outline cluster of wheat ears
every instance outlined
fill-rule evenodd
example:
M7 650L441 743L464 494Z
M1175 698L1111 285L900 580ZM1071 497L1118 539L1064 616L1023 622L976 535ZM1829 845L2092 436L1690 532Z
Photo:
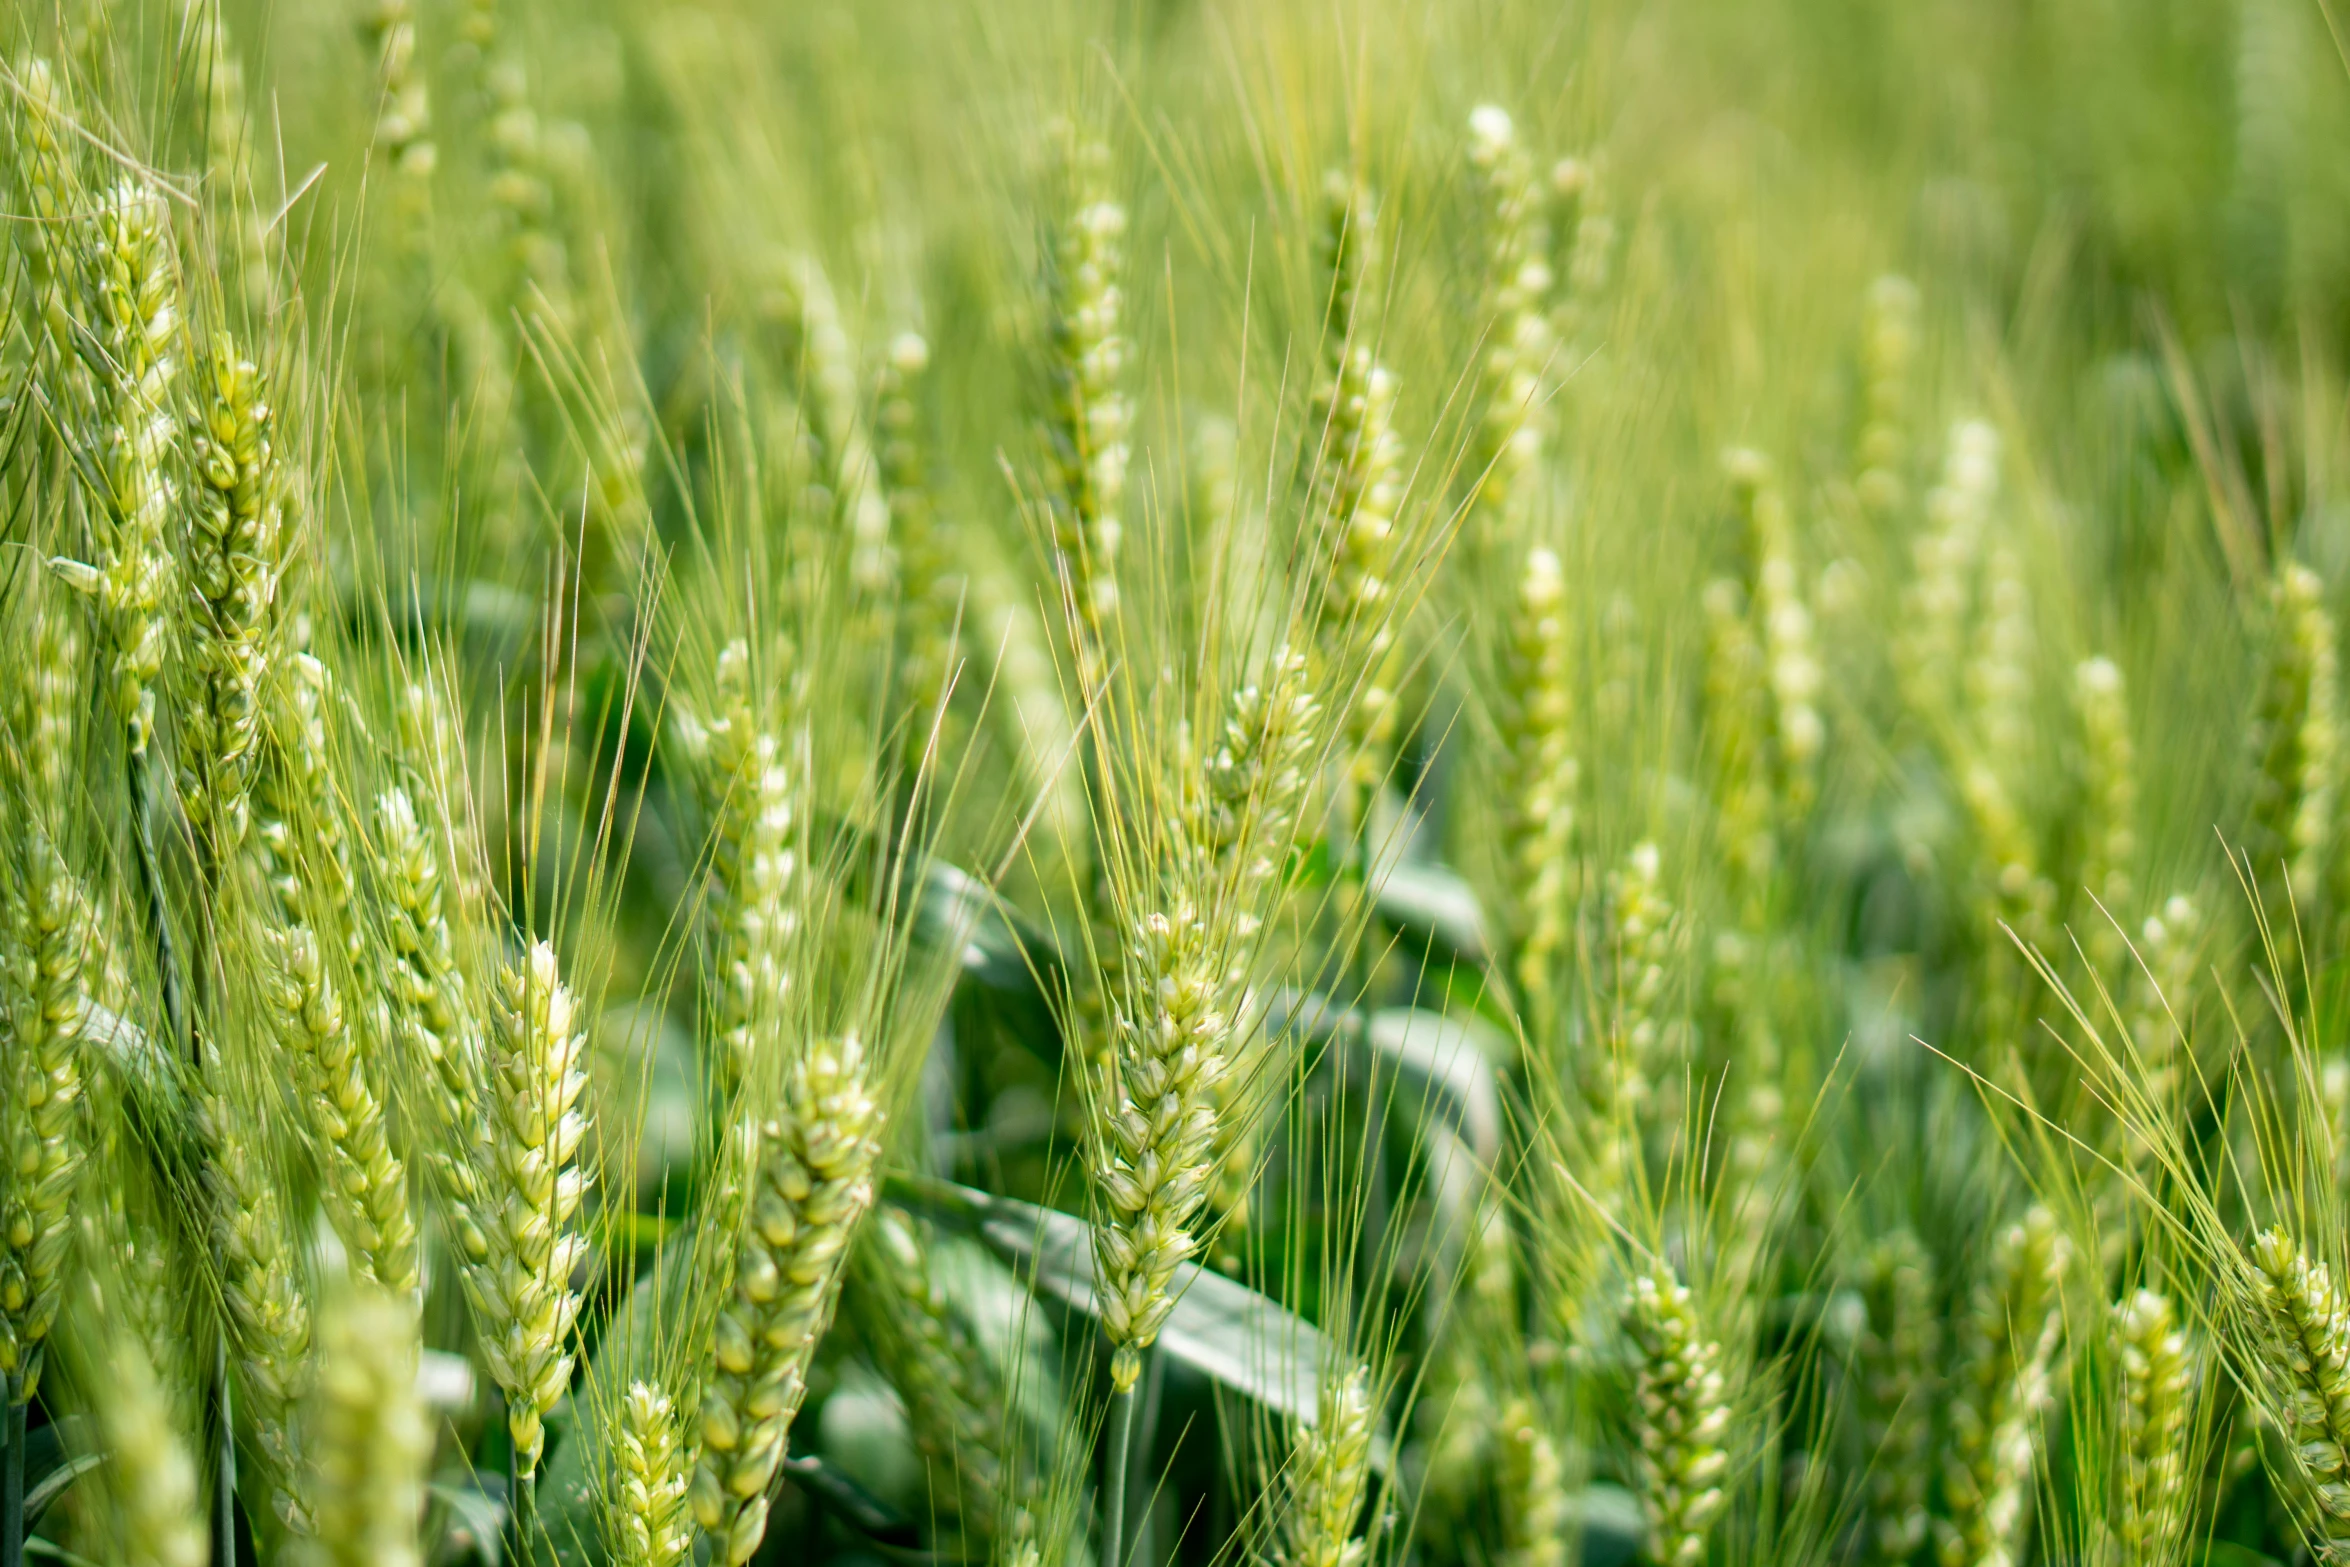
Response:
M2312 154L2350 80L2285 0L2068 6L1985 33L1973 5L1922 5L1824 44L1805 4L598 5L510 0L37 0L0 26L0 1563L896 1563L1916 1567L2350 1561L2350 1130L2350 760L2337 619L2350 586L2343 192ZM2177 120L2234 150L2167 161L2066 127Z

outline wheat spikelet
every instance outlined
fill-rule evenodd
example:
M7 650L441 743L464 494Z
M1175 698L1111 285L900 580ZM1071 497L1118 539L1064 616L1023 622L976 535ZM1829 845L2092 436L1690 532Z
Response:
M5 905L5 988L0 990L0 1155L0 1355L0 1372L20 1403L37 1391L44 1345L59 1309L71 1243L71 1210L89 1138L83 1108L82 1026L88 999L84 971L94 936L91 909L63 858L37 827L16 823L15 872L21 885Z
M1370 1453L1376 1417L1368 1371L1359 1366L1342 1377L1324 1376L1313 1424L1299 1426L1287 1474L1287 1499L1278 1567L1353 1567L1368 1555L1368 1543L1353 1537L1369 1478Z
M317 939L306 927L294 927L274 935L272 1000L278 1015L278 1036L300 1067L302 1092L312 1129L325 1150L323 1198L359 1276L397 1298L410 1299L419 1287L418 1235L410 1210L405 1166L388 1145L384 1099L365 1071L357 1038L346 1022L341 1000L323 965Z
M177 424L172 405L180 328L179 279L162 197L127 180L112 189L99 206L84 257L83 307L106 366L99 410L87 437L94 486L89 563L60 557L51 562L63 580L96 602L110 657L110 698L135 756L145 753L154 725L154 691L173 625L169 611L175 574L168 533L178 496L173 474Z
M692 1527L686 1508L686 1495L694 1460L669 1397L644 1381L631 1382L612 1422L612 1451L615 1470L603 1512L606 1550L617 1567L671 1567L687 1558L692 1546Z
M260 723L260 691L269 673L273 639L270 621L277 590L281 506L271 431L273 417L261 372L223 336L212 343L205 368L206 406L191 449L201 486L190 519L184 551L190 580L188 678L194 688L179 710L182 808L216 864L243 840Z
M316 1526L313 1538L295 1559L309 1567L420 1567L425 1558L418 1536L433 1431L416 1397L417 1328L408 1300L358 1287L324 1314L315 1388L305 1424L305 1437L316 1468Z
M577 1104L587 1082L579 1064L585 1041L553 949L542 942L501 972L487 1063L486 1145L478 1152L476 1225L487 1244L482 1258L464 1269L465 1291L479 1327L483 1363L506 1395L518 1477L534 1472L544 1444L543 1418L568 1388L572 1366L571 1338L582 1300L572 1282L588 1246L572 1225L588 1179L576 1162L587 1129Z
M856 1227L872 1203L882 1115L868 1083L865 1054L854 1034L812 1045L789 1071L781 1115L761 1129L758 1167L730 1294L715 1322L712 1373L700 1412L701 1451L690 1495L695 1519L713 1540L714 1553L730 1567L746 1562L764 1539L771 1486L802 1399L815 1348L829 1324Z
M1708 1530L1728 1500L1721 1484L1727 1471L1730 1412L1718 1343L1706 1335L1689 1290L1662 1264L1635 1278L1623 1321L1636 1353L1634 1422L1643 1507L1649 1523L1644 1556L1659 1567L1692 1567L1703 1558Z
M2041 1416L2047 1405L2064 1323L2058 1291L2070 1248L2047 1209L2036 1206L1997 1238L1988 1272L1977 1285L1966 1322L1958 1378L1952 1392L1943 1485L1950 1516L1937 1525L1937 1556L1944 1567L2005 1567L2019 1556L2039 1455Z

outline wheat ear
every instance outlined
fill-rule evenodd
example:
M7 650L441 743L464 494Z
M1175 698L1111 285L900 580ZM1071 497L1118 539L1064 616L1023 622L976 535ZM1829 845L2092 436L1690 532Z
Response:
M2143 1288L2115 1306L2114 1315L2121 1345L2117 1407L2121 1490L2115 1533L2132 1561L2165 1561L2171 1543L2186 1524L2190 1501L2187 1443L2193 1378L2191 1351L2167 1296Z
M172 408L180 327L179 278L162 196L128 180L116 186L100 204L86 256L85 302L106 368L98 421L89 433L89 471L94 479L90 562L58 557L51 564L63 580L96 601L110 656L111 700L134 755L144 755L154 726L154 691L170 635L174 568L169 529L178 498L173 459L178 425Z
M693 1462L680 1415L667 1395L641 1380L630 1384L611 1423L614 1472L603 1510L606 1549L616 1567L674 1567L689 1555L692 1545L692 1525L685 1505Z
M1485 538L1499 538L1509 529L1525 499L1525 479L1541 460L1547 412L1543 394L1555 347L1544 306L1553 288L1544 189L1508 111L1490 104L1477 107L1470 116L1470 163L1481 179L1486 231L1483 314L1486 322L1480 369L1482 411L1474 455L1474 507Z
M1353 1536L1368 1484L1376 1413L1368 1370L1358 1367L1342 1377L1325 1376L1313 1423L1298 1428L1287 1475L1287 1502L1277 1567L1354 1567L1368 1555L1368 1543Z
M94 935L89 904L59 852L33 824L19 822L16 873L21 879L21 904L6 911L9 980L0 1017L0 1074L7 1098L0 1105L0 1213L0 1375L5 1375L9 1403L27 1403L38 1387L43 1347L59 1308L71 1242L71 1209L89 1138L82 1101L82 1022L87 1003L83 971Z
M1539 1017L1551 1008L1552 969L1567 947L1574 884L1575 795L1580 773L1573 745L1572 645L1564 572L1556 552L1540 546L1527 551L1512 605L1496 717L1502 755L1503 865L1516 942L1516 980Z
M1706 1332L1689 1290L1662 1263L1634 1279L1624 1322L1636 1355L1634 1425L1643 1507L1649 1521L1644 1554L1659 1567L1692 1567L1703 1558L1708 1531L1725 1506L1730 1411L1719 1343Z
M1977 1286L1967 1319L1962 1368L1950 1405L1948 1453L1944 1464L1944 1495L1951 1516L1938 1524L1937 1554L1944 1567L2005 1567L2019 1555L2038 1460L2040 1420L2047 1404L2064 1321L2058 1291L2070 1248L2047 1209L2036 1206L1998 1237L1987 1274Z
M271 618L277 591L281 507L272 432L273 418L262 373L223 336L211 345L205 367L205 405L192 451L200 486L189 518L185 548L192 592L187 665L192 689L180 715L179 758L183 810L216 865L243 840L260 723L260 695L272 654Z
M1562 1458L1557 1445L1545 1427L1533 1399L1520 1395L1504 1406L1497 1424L1498 1452L1496 1480L1502 1507L1501 1567L1566 1567L1569 1501Z
M425 1557L417 1535L424 1502L424 1471L431 1452L432 1429L416 1396L417 1326L407 1297L387 1295L361 1286L329 1309L323 1318L317 1376L304 1432L316 1468L316 1527L309 1549L296 1558L314 1567L420 1567Z
M482 1261L463 1270L465 1290L479 1327L483 1362L505 1395L518 1483L529 1484L544 1446L543 1418L568 1388L573 1361L571 1338L582 1300L572 1281L588 1249L573 1223L588 1180L576 1161L587 1130L578 1105L586 1080L580 1064L585 1042L553 948L542 942L501 972L487 1064L487 1144L481 1152L475 1221L487 1245Z
M115 1541L124 1567L205 1567L209 1554L199 1496L197 1465L182 1434L173 1425L169 1403L143 1347L122 1336L109 1345L107 1395L98 1404L108 1454L107 1485L115 1501Z
M1131 411L1124 385L1128 354L1123 287L1127 210L1108 194L1109 153L1103 144L1082 136L1069 154L1075 201L1057 240L1051 407L1047 430L1055 471L1053 538L1057 560L1078 618L1080 660L1092 685L1103 669L1120 603L1117 567L1121 545Z
M700 1412L701 1451L690 1495L696 1520L712 1537L716 1554L730 1567L746 1562L764 1538L771 1487L802 1399L815 1349L831 1321L854 1232L872 1202L882 1114L872 1092L864 1050L854 1034L812 1045L789 1071L781 1115L761 1129L758 1168L729 1298L718 1313L713 1336L713 1368Z
M1928 1526L1927 1497L1941 1321L1935 1303L1929 1259L1912 1231L1900 1228L1873 1247L1862 1271L1861 1294L1868 1315L1856 1350L1863 1408L1862 1435L1869 1457L1869 1547L1873 1560L1890 1565L1909 1561L1925 1541Z
M2280 1229L2267 1229L2249 1247L2263 1319L2262 1357L2272 1416L2285 1434L2281 1464L2300 1490L2301 1519L2321 1560L2335 1560L2350 1546L2350 1318L2323 1263L2313 1261Z
M1863 412L1856 449L1857 469L1855 488L1864 505L1881 518L1893 515L1906 504L1909 492L1910 431L1909 424L1910 383L1918 348L1920 300L1916 286L1904 278L1887 274L1872 283L1865 303L1861 354Z

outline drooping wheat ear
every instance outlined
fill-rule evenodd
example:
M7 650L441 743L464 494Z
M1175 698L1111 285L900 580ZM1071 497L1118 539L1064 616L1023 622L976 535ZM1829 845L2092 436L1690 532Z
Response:
M851 587L865 604L888 594L897 579L897 559L892 544L890 499L884 492L873 443L866 426L859 352L848 331L826 273L812 256L792 257L778 277L772 308L786 327L804 389L803 402L818 449L816 455L831 518L848 538Z
M201 1106L205 1145L204 1194L213 1251L219 1265L240 1420L249 1422L265 1469L262 1481L275 1521L296 1533L307 1533L311 1522L309 1473L295 1419L309 1386L312 1316L276 1172L267 1168L255 1140L257 1128L253 1114L226 1094L215 1092Z
M310 1128L323 1149L324 1203L358 1276L399 1299L413 1298L419 1286L418 1234L411 1210L406 1168L388 1145L384 1095L366 1071L357 1037L347 1023L341 999L323 963L319 942L309 928L297 926L271 933L273 968L270 987L280 1041L298 1066Z
M920 335L906 331L892 340L881 377L876 423L878 469L889 509L888 533L895 546L901 597L898 680L909 719L904 751L909 772L929 740L928 714L951 678L957 613L956 568L949 534L939 526L933 497L924 391L929 365L929 347Z
M113 1503L115 1559L131 1567L206 1567L209 1556L198 1487L198 1469L183 1432L175 1428L169 1403L144 1347L127 1335L118 1335L107 1345L104 1397L95 1400L108 1455L105 1478Z
M330 759L327 713L334 696L327 666L310 653L296 653L282 664L268 691L273 701L271 740L255 782L256 838L279 917L287 924L305 925L320 936L326 952L340 951L356 968L362 957L362 938L355 915L356 884L341 795Z
M1325 334L1331 358L1313 404L1316 439L1308 485L1308 532L1325 554L1325 582L1317 607L1317 640L1327 671L1362 675L1350 702L1344 705L1346 754L1358 789L1376 781L1371 752L1395 722L1386 666L1393 636L1397 512L1401 501L1401 444L1392 426L1397 384L1370 343L1377 239L1375 212L1368 190L1339 178L1326 187L1323 231L1334 317Z
M1951 1390L1943 1489L1949 1516L1937 1524L1937 1556L1943 1567L2003 1567L2019 1558L2039 1459L2041 1417L2047 1405L2063 1328L2060 1286L2070 1248L2049 1210L2036 1205L1998 1237L1985 1278L1978 1283L1966 1318L1956 1385Z
M62 580L95 600L110 660L111 700L134 755L144 755L154 724L154 692L171 632L174 567L169 534L178 495L176 468L177 421L172 404L178 367L179 279L162 197L139 183L124 181L107 194L96 215L84 256L83 304L102 364L99 410L88 436L88 472L94 480L89 562L60 557L51 562Z
M1904 699L1911 712L1930 730L1954 727L1958 712L1956 672L1962 668L1974 619L1980 554L2000 488L2000 440L1994 427L1982 421L1964 421L1952 429L1939 485L1926 498L1926 526L1913 542L1914 574L1905 596L1901 635L1896 639L1895 651Z
M1760 453L1744 449L1731 454L1727 464L1746 528L1753 564L1752 593L1764 655L1779 802L1788 826L1801 824L1816 798L1825 730L1817 704L1822 676L1811 611L1803 592L1796 559L1794 529L1774 465Z
M766 717L746 641L730 642L718 658L714 715L682 725L687 748L696 758L702 793L713 824L709 907L714 1035L721 1045L719 1089L730 1099L761 1052L759 1043L773 1032L792 985L791 956L799 924L794 888L799 876L795 779L774 721Z
M1543 1425L1533 1400L1520 1396L1504 1406L1497 1427L1497 1481L1502 1513L1501 1567L1565 1567L1568 1557L1569 1502L1564 1467L1557 1445Z
M76 302L74 230L79 217L80 193L72 152L71 108L63 81L46 59L28 56L16 65L18 89L7 123L26 221L15 225L17 246L25 264L32 309L43 327L46 372L56 379L56 393L68 417L80 417L88 386L74 339L73 314Z
M272 620L279 575L280 487L272 441L272 414L262 373L222 336L212 343L206 365L206 406L192 447L200 489L189 511L185 553L192 594L186 667L192 689L179 709L181 798L188 820L217 867L243 839L260 726L260 693L269 673L275 638Z
M1722 1485L1729 1463L1730 1408L1719 1343L1707 1335L1691 1293L1662 1262L1634 1279L1624 1321L1636 1355L1634 1424L1643 1507L1647 1517L1646 1559L1662 1567L1691 1567L1702 1559L1708 1530L1727 1502Z
M1344 1376L1324 1376L1314 1421L1298 1427L1286 1477L1287 1497L1278 1567L1354 1567L1368 1554L1368 1543L1354 1536L1368 1482L1376 1414L1368 1370L1358 1366Z
M712 1367L701 1410L701 1450L690 1495L693 1513L728 1567L737 1567L755 1553L765 1533L771 1482L783 1457L817 1345L829 1326L857 1227L872 1203L883 1113L874 1096L864 1049L854 1034L813 1043L788 1071L781 1114L761 1128L759 1161L729 1297L720 1309L713 1332Z
M1603 1055L1594 1062L1590 1090L1602 1124L1596 1132L1603 1144L1596 1176L1608 1194L1627 1190L1641 1155L1640 1121L1654 1090L1653 1075L1662 1066L1666 1024L1662 1009L1682 942L1678 912L1663 892L1661 854L1653 842L1636 844L1623 869L1609 879L1609 951L1611 973Z
M2280 1229L2270 1228L2256 1237L2249 1249L2264 1322L2262 1381L2268 1411L2287 1439L2274 1450L2300 1492L2299 1518L2321 1560L2338 1560L2350 1544L2350 1310L2345 1310L2324 1263L2314 1261Z
M1861 1292L1867 1315L1856 1353L1862 1412L1862 1436L1869 1463L1868 1547L1873 1560L1890 1566L1910 1561L1925 1541L1928 1525L1927 1501L1941 1331L1929 1259L1912 1230L1902 1227L1873 1246L1862 1270Z
M2074 682L2084 741L2085 825L2081 880L2111 918L2087 913L2084 941L2101 966L2108 969L2119 956L2121 928L2114 922L2126 916L2135 895L2137 770L2127 695L2121 670L2108 658L2094 657L2076 666Z
M1861 416L1856 446L1856 489L1864 505L1878 517L1891 517L1906 504L1909 491L1911 378L1918 350L1920 303L1917 287L1905 278L1888 274L1874 281L1865 300L1861 351Z
M611 1449L614 1469L603 1511L606 1550L616 1567L673 1567L687 1557L692 1547L692 1527L685 1505L693 1461L680 1415L667 1395L643 1381L632 1382L612 1418Z
M1488 540L1504 536L1524 498L1525 477L1541 460L1547 420L1544 392L1554 348L1546 307L1553 287L1545 195L1532 162L1507 111L1490 103L1471 111L1469 161L1480 176L1486 229L1482 313L1486 324L1480 380L1482 412L1474 457L1476 523Z
M1100 660L1107 650L1120 603L1117 567L1122 538L1131 408L1124 385L1128 356L1123 288L1127 210L1109 194L1110 157L1106 144L1081 136L1069 153L1072 207L1056 243L1051 406L1047 432L1056 473L1052 510L1057 564L1078 617L1081 663Z
M1112 1384L1119 1393L1131 1389L1171 1307L1173 1273L1198 1249L1193 1225L1205 1200L1214 1155L1216 1091L1229 1066L1231 1019L1221 1008L1227 959L1220 934L1195 904L1182 899L1137 921L1127 947L1121 1015L1115 1020L1112 1064L1095 1114L1090 1158L1105 1212L1093 1231L1093 1250L1101 1281L1101 1319L1112 1350Z
M1021 1539L1033 1534L1046 1513L1038 1472L1006 1444L1012 1412L1008 1392L989 1353L974 1337L932 1272L926 1238L914 1220L887 1206L876 1214L855 1255L861 1297L871 1308L861 1325L882 1369L905 1400L914 1442L935 1473L951 1475L955 1510L965 1530L984 1546Z
M205 101L206 162L213 272L240 294L247 311L257 318L270 307L274 292L263 219L257 207L252 148L252 124L242 64L217 3L187 0L185 12Z
M63 858L37 826L19 821L13 858L20 889L7 902L5 989L0 991L0 1081L7 1095L0 1107L0 1307L0 1375L28 1401L37 1388L45 1343L59 1308L71 1245L71 1208L89 1141L83 1102L82 1022L87 1005L84 969L94 937L91 908Z
M1562 564L1554 551L1539 546L1527 552L1509 625L1495 715L1504 764L1498 792L1504 814L1503 853L1517 950L1517 981L1539 1015L1548 1015L1554 967L1564 954L1570 930L1574 892L1575 799L1580 773L1573 743L1573 663L1572 636Z
M487 1061L487 1141L479 1157L477 1223L487 1243L485 1258L463 1270L464 1287L479 1328L483 1363L506 1396L517 1476L533 1475L544 1445L543 1418L567 1390L573 1363L572 1336L582 1298L571 1282L588 1249L573 1223L588 1180L576 1161L587 1130L578 1102L587 1082L580 1063L586 1041L552 947L542 942L501 972Z
M1236 915L1234 936L1245 945L1277 898L1322 737L1322 708L1312 683L1311 661L1286 644L1274 650L1261 677L1233 695L1222 738L1205 765L1203 829L1196 842L1211 856L1206 872ZM1264 1031L1249 1024L1256 1012L1245 961L1234 965L1220 1009L1234 1024L1233 1062L1216 1085L1214 1173L1209 1194L1210 1209L1235 1228L1246 1226L1248 1193L1256 1172L1262 1106Z
M424 1559L418 1536L433 1431L415 1391L419 1333L410 1301L354 1286L348 1298L336 1301L323 1317L317 1378L304 1429L316 1467L316 1529L308 1548L296 1558L310 1567L420 1567Z
M2167 1559L2169 1545L2189 1522L2188 1426L2194 1367L2186 1334L2178 1327L2170 1301L2162 1294L2142 1288L2114 1307L2120 1346L2117 1408L2120 1496L2115 1531L2128 1560L2149 1562Z
M2252 852L2257 874L2272 891L2272 915L2282 940L2292 939L2279 877L2280 865L2303 912L2328 889L2326 868L2334 834L2334 814L2342 766L2335 624L2325 605L2325 584L2315 572L2296 562L2282 567L2272 588L2274 627L2252 739L2258 763L2252 798Z
M1754 632L1748 596L1740 583L1726 577L1708 582L1701 600L1706 622L1705 696L1706 738L1715 781L1717 828L1725 857L1738 874L1743 901L1754 903L1776 864L1778 812L1769 755L1769 708L1763 647Z

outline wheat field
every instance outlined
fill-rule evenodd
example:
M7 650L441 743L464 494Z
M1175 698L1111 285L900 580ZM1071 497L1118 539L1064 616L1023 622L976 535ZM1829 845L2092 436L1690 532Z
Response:
M2350 1546L2350 756L2339 625L2350 604L2349 43L2330 0L303 0L17 0L0 44L0 1565L1163 1567L2329 1567Z

